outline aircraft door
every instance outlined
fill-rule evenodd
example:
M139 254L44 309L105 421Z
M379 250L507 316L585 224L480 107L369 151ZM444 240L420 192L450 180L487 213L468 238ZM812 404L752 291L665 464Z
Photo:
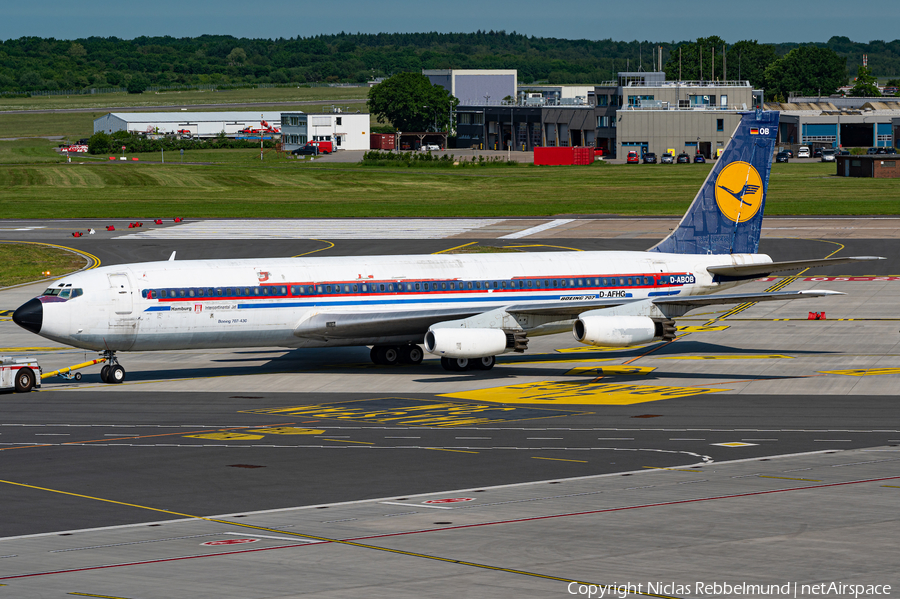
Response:
M125 273L109 274L110 292L112 301L113 311L118 315L124 315L131 314L133 310L133 294L130 282L128 277Z

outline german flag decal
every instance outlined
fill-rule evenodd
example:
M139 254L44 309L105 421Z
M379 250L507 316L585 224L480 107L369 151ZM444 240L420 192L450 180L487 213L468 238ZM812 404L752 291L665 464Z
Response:
M753 135L758 135L759 133L759 129L757 128L751 128L750 130L750 134Z

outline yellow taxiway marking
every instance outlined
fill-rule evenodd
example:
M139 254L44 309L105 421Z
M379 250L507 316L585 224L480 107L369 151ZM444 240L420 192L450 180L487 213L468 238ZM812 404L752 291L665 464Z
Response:
M871 376L892 374L896 374L900 373L900 368L873 368L869 369L854 369L844 370L822 371L817 371L824 374L837 374L851 376Z
M290 427L275 427L273 428L256 428L252 429L252 432L267 434L290 435L320 435L325 433L325 429L314 429Z
M684 326L678 326L677 330L684 333L699 332L704 332L723 331L731 327L728 325L686 325Z
M66 594L70 595L91 597L103 599L128 599L122 597L102 595L96 594L76 592L69 592Z
M643 468L649 469L666 470L670 471L687 472L696 472L694 473L704 472L701 470L692 469L676 468L668 468L660 467L644 466Z
M441 395L445 397L510 404L568 404L591 405L627 405L724 391L725 390L694 387L646 386L610 383L542 381L508 386L467 391Z
M548 460L557 461L573 462L582 463L589 463L585 460L581 460L561 459L557 458L537 457L532 457L532 459Z
M345 540L308 534L296 531L290 531L209 517L197 516L174 511L117 501L103 498L58 490L6 480L0 480L0 484L4 484L93 500L173 515L186 518L211 522L253 530L264 531L323 542L366 549L407 556L495 571L499 571L548 580L571 583L601 586L596 583L589 583L579 580L542 574L528 571L501 567L475 562L462 561L457 559L440 557L436 555L406 551L349 540ZM637 592L632 594L655 597L662 599L677 599L670 596L646 592Z
M341 442L347 443L362 444L374 445L374 443L368 442L363 442L348 440L323 438L322 440L324 441Z
M329 245L325 247L313 250L293 256L294 257L299 257L322 251L333 248L335 245L334 243L326 240L316 239L310 239L313 241L318 241Z
M471 242L469 243L468 243L457 246L436 252L432 253L435 254L441 254L449 252L454 250L459 249L473 245L474 245L480 242Z
M474 451L459 450L439 448L428 447L424 449L439 451L455 452L462 453L476 454L480 452Z
M573 251L583 252L585 250L564 246L553 245L543 244L530 244L526 245L514 245L504 246L502 247L511 249L520 248L543 247L562 249Z
M633 375L644 375L653 372L656 368L652 367L626 366L614 365L609 366L589 367L577 367L572 369L565 373L566 375L579 376L602 376L615 374L622 375L632 374Z
M731 355L709 356L672 356L660 357L656 359L682 360L727 360L750 359L794 359L794 357L785 355L771 354L773 355Z
M882 487L891 488L900 488L900 486L892 485L882 485Z
M8 348L0 348L0 352L23 352L46 351L57 351L70 350L74 348L68 347L10 347Z
M230 432L222 432L220 433L212 433L193 435L183 435L187 438L193 438L217 440L256 440L263 439L265 435L252 435L244 433Z
M757 477L764 478L776 479L791 480L799 481L816 482L822 482L821 480L813 479L800 478L786 477L774 476L760 475Z

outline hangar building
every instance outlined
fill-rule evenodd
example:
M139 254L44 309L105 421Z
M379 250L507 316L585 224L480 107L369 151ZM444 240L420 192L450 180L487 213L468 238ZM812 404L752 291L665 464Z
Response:
M515 98L517 94L517 70L474 70L436 69L434 70L423 70L423 74L430 80L433 85L441 85L453 96L460 100L460 104L466 105L487 104L498 104L506 98Z
M126 131L145 134L177 134L186 132L194 137L214 137L223 132L228 136L237 136L242 129L251 128L260 129L262 120L274 125L280 122L281 112L198 112L178 111L176 112L139 112L109 113L94 120L94 133L101 132L112 133L116 131Z

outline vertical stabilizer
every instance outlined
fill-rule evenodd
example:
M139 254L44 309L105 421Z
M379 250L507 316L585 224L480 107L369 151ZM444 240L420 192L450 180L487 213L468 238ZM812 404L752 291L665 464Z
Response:
M721 254L744 253L754 254L758 252L761 227L779 120L778 111L758 111L744 114L731 139L676 229L667 237L648 251L684 254Z

